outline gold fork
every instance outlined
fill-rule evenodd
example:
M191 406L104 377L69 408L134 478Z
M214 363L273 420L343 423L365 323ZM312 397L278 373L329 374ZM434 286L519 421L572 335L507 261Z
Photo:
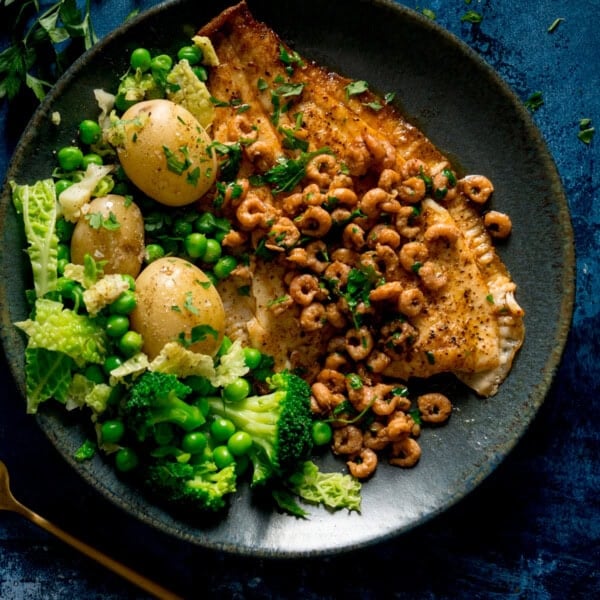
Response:
M0 459L0 509L14 512L21 515L97 562L160 600L182 600L181 597L105 554L72 536L25 506L15 498L11 491L9 473L5 464Z

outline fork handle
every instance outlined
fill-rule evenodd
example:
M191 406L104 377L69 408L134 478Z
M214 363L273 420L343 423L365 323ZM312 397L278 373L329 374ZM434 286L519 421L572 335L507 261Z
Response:
M38 514L18 503L20 510L17 511L32 522L103 566L160 600L183 600L182 597L167 589L125 565L119 562L95 548L69 534Z

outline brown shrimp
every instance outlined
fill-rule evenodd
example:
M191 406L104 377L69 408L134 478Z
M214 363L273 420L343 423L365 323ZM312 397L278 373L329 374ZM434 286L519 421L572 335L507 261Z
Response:
M452 405L449 399L443 394L437 392L433 392L422 395L417 398L417 404L422 420L428 423L439 424L445 422L451 414L452 410Z

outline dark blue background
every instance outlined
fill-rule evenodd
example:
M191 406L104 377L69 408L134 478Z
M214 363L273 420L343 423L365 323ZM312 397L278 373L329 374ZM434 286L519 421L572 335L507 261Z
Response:
M434 10L437 22L458 36L491 64L522 99L541 90L545 104L533 115L555 160L569 200L576 239L577 265L577 296L572 329L554 385L530 429L511 454L479 488L447 512L403 537L340 557L278 561L234 557L185 545L131 520L88 487L69 468L26 414L3 361L1 369L0 457L10 468L15 496L68 531L188 597L249 598L529 598L533 599L590 598L600 591L600 493L598 366L600 212L599 133L589 146L577 139L579 119L587 117L600 127L600 66L599 1L535 0L404 2L410 8ZM14 514L0 513L0 597L6 600L48 598L145 598L142 593ZM131 11L158 3L150 0L106 0L93 3L95 30L102 36L122 22ZM4 174L18 134L3 105L0 111L0 178ZM470 8L485 16L479 26L461 22L460 18ZM552 34L546 30L558 16L565 19Z

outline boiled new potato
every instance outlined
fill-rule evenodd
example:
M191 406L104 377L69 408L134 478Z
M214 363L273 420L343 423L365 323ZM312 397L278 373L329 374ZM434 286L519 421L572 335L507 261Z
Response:
M188 110L169 100L157 99L138 103L129 108L122 116L123 136L117 150L120 162L125 172L134 184L150 197L163 204L170 206L184 206L197 200L205 194L214 183L217 167L215 154L209 148L212 140L205 130Z
M71 241L71 261L76 264L84 264L84 258L87 253L97 262L106 261L104 273L119 273L128 274L135 278L139 274L144 256L144 225L142 213L136 204L122 196L113 194L92 199L84 216L80 217L74 229Z
M204 272L188 261L177 257L164 257L149 264L140 274L136 280L137 306L130 315L131 328L141 334L144 340L143 351L152 359L160 352L166 343L174 341L182 342L189 350L203 354L214 355L220 347L224 335L225 315L223 304L217 291Z

